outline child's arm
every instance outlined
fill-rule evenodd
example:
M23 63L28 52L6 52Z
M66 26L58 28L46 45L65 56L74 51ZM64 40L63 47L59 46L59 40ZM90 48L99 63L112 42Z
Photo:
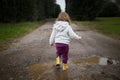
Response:
M54 28L53 28L49 41L50 46L53 46L55 40L55 36L56 32Z
M73 38L80 40L82 37L77 35L72 29L70 25L69 28L69 35L72 39Z

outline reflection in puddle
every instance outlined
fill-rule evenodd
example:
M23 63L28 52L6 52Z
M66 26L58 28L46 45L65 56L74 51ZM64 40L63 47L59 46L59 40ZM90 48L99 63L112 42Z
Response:
M75 65L76 64L84 63L93 64L106 65L115 64L119 63L118 62L114 60L109 59L104 57L92 56L93 57L84 58L77 61L74 61Z
M43 73L44 73L47 68L47 64L36 64L32 65L28 67L27 66L28 73L29 71L32 75L31 76L32 80L38 80L38 79L42 74Z
M42 64L34 64L27 67L27 70L30 74L31 72L30 76L30 80L55 80L53 79L60 80L68 80L68 72L66 71L62 71L62 69L57 69L56 70L55 65L53 69L52 66L54 64L50 63L44 63Z
M69 80L70 79L70 75L68 71L62 71L62 69L56 69L55 66L53 68L53 62L50 63L36 64L31 65L27 67L27 70L30 74L30 80L56 80L54 79L59 80ZM92 56L92 57L83 58L79 60L75 61L74 60L74 64L92 64L107 65L118 64L118 62L114 60L108 58L96 56Z
M69 80L68 76L68 72L66 71L64 71L56 69L55 71L54 69L54 75L55 73L56 80Z

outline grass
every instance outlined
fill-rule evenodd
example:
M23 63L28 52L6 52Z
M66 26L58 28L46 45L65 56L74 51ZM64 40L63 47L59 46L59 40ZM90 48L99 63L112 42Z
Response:
M107 35L115 38L120 39L120 17L110 17L106 18L102 17L104 18L96 18L96 20L94 21L75 21L75 23L81 26L81 25L85 27L84 28L90 29L96 31L98 31L99 32Z
M12 40L14 40L25 35L26 34L32 31L45 22L46 21L42 21L40 22L29 22L15 23L0 23L0 50L5 48L9 46L7 45L12 42L14 41Z

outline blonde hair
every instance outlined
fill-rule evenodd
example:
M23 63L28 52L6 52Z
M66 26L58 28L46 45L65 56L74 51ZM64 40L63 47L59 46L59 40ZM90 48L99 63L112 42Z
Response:
M71 23L69 15L65 12L61 12L60 14L59 12L59 15L56 20L57 21L66 21L70 24Z

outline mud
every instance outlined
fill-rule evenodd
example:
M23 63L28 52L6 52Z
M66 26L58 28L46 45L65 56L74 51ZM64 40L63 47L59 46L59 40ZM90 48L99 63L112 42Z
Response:
M17 42L11 44L10 48L1 52L0 53L0 80L120 80L120 41L111 38L101 34L79 27L73 23L72 27L77 34L82 36L82 40L78 41L79 40L72 40L70 45L69 58L68 62L69 68L66 72L62 70L62 64L60 69L56 69L55 66L55 51L56 53L55 47L50 47L48 41L49 43L49 39L52 29L53 22L47 22L31 33L27 35L22 38Z
M74 61L73 63L78 64L87 64L91 65L95 64L104 65L115 65L119 64L119 61L113 60L103 57L95 56L90 56L92 57L83 58L79 60Z
M29 70L27 71L31 73L31 76L32 80L36 80L40 79L40 77L42 74L43 73L46 71L47 67L48 64L44 64L46 63L42 64L36 64L29 66L25 69Z

